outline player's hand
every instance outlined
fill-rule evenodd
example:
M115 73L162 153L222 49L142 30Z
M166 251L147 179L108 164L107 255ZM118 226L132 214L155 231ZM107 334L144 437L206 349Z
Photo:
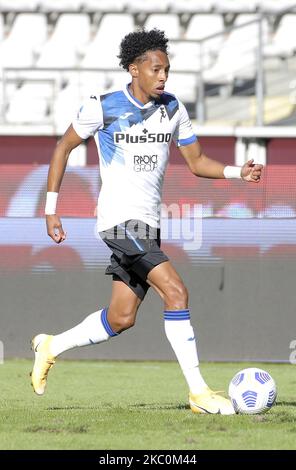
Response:
M241 175L242 179L245 181L258 183L260 180L263 167L263 165L261 164L254 164L254 159L252 159L248 161L242 166Z
M66 232L64 232L60 219L57 215L46 215L46 218L47 232L54 242L58 244L62 242L66 239Z

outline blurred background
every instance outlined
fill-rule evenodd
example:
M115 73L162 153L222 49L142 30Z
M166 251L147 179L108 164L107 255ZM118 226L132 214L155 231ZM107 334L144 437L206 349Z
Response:
M198 332L201 360L259 360L288 362L290 353L290 345L296 336L294 291L296 243L296 159L296 112L296 1L287 0L61 0L0 0L0 330L6 356L30 357L28 345L31 337L38 332L57 333L72 326L100 306L108 305L112 282L104 274L110 252L96 236L94 212L100 187L97 152L92 138L71 153L59 200L59 212L69 239L61 246L55 246L47 236L43 217L48 166L55 145L72 120L84 99L93 93L104 94L129 82L129 75L120 69L118 63L119 44L124 35L140 27L163 29L169 38L171 70L166 89L174 93L184 102L205 153L224 164L241 165L250 158L265 165L264 175L260 185L245 184L238 181L208 180L192 177L176 148L172 147L163 193L163 201L167 206L174 204L186 209L163 220L166 237L163 248L182 275L191 295L192 322ZM65 357L140 359L173 359L172 353L164 337L161 301L150 291L140 311L137 325L118 339L103 346L71 352ZM192 221L195 203L201 205L201 241L199 249L189 244L182 229L186 221ZM171 236L177 230L179 238Z

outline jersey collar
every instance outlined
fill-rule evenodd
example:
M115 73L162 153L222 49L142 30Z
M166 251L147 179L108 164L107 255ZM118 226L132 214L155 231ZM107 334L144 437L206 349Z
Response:
M134 104L137 107L141 109L145 109L151 107L154 103L154 101L149 101L148 103L144 104L142 103L130 93L129 88L130 83L129 83L124 86L123 91L130 102Z

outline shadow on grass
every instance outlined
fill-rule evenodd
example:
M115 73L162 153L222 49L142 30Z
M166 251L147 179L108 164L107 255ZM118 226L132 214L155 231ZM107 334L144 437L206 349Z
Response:
M31 426L24 429L25 432L32 433L40 433L40 432L57 434L60 433L66 433L83 434L88 432L88 427L83 425L79 425L81 426Z
M146 409L165 410L182 410L189 409L189 405L185 404L179 404L175 405L169 404L159 404L151 403L153 404L145 403L139 403L131 405L132 408Z
M111 404L105 403L101 403L97 406L92 406L75 405L65 406L55 406L47 407L46 410L49 411L74 410L94 410L101 411L104 409L119 409L117 408L126 409L133 408L137 409L164 410L181 410L190 409L189 405L185 404L176 404L178 405L166 404L146 403L126 404L125 406L121 405Z
M277 401L276 404L276 406L289 406L296 407L296 401Z

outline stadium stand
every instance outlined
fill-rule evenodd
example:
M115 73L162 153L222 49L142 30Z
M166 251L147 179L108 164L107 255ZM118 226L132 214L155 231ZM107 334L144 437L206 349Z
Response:
M294 105L289 97L296 66L295 47L291 39L296 23L296 10L294 1L252 0L211 0L207 2L199 0L141 0L17 0L13 2L2 0L0 4L0 56L1 82L0 103L1 107L0 124L50 124L60 132L77 104L92 90L98 89L103 93L124 82L129 78L119 69L117 57L119 42L126 32L142 27L150 28L161 25L170 39L171 73L167 88L177 94L187 105L191 118L200 125L215 126L236 126L255 125L258 112L258 61L263 63L261 81L265 97L265 111L261 113L261 121L269 125L288 121L294 112ZM262 50L258 47L259 21L262 25ZM285 70L277 66L285 62ZM227 104L228 113L223 112Z

